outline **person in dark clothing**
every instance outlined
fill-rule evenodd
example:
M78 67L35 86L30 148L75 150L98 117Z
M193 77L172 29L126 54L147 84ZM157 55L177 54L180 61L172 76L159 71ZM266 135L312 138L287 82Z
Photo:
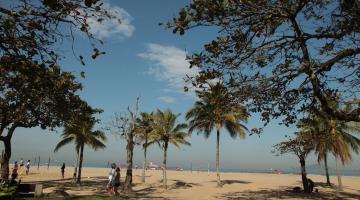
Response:
M61 169L62 179L64 179L65 167L65 163L63 163Z

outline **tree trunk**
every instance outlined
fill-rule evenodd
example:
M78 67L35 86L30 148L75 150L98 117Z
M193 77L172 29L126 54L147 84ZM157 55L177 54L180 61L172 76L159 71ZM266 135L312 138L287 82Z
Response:
M142 183L145 183L145 173L146 169L147 155L147 141L148 143L147 138L147 133L145 136L144 154L143 168L142 177Z
M82 168L83 158L84 145L81 145L80 150L79 164L78 168L78 172L77 176L78 174L77 180L77 184L80 184L81 186L81 172Z
M309 186L306 173L305 160L304 158L300 158L301 170L301 174L302 178L303 188L305 193L310 193Z
M220 187L221 187L220 172L220 163L219 156L221 155L219 155L220 135L220 130L218 127L217 132L217 136L216 151L216 163L217 179L217 186Z
M326 184L327 186L331 186L329 175L328 167L327 162L327 154L325 154L324 159L325 172L327 181Z
M125 181L124 186L124 191L127 192L131 192L132 190L132 177L133 159L133 152L134 144L133 137L134 137L132 133L130 133L129 136L129 138L127 142L127 148L126 146L127 152L127 168Z
M3 141L5 150L3 155L1 159L1 179L4 180L8 180L9 178L9 161L11 157L11 142L9 137L5 137L1 140Z
M76 182L77 176L77 171L79 164L79 157L80 155L79 150L80 149L76 150L76 161L74 171L73 178L74 182Z
M167 180L166 171L167 165L166 167L167 158L167 154L168 142L166 141L164 145L164 151L163 166L163 185L164 189L167 189Z
M336 157L335 155L336 163L336 172L338 180L338 190L341 190L342 192L343 189L341 177L340 170L340 160L337 155Z

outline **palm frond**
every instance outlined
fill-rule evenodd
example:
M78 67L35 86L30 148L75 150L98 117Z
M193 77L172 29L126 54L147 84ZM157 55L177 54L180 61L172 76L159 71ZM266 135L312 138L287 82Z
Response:
M54 152L56 152L62 147L68 144L74 140L74 138L72 137L66 137L62 139L56 146L54 150Z

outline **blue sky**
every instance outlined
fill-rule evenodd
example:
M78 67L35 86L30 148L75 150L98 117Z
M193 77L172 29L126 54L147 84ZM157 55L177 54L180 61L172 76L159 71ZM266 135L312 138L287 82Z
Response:
M162 0L142 1L136 0L132 1L114 0L105 4L110 11L116 11L123 24L109 22L103 25L94 23L92 31L106 43L99 48L107 53L94 60L91 59L91 48L87 40L79 34L76 41L76 54L85 56L86 66L81 66L70 50L66 41L61 48L65 57L62 61L63 69L79 74L82 70L86 72L86 79L78 79L85 86L80 95L94 107L101 108L105 111L99 117L105 123L111 119L115 112L125 112L128 105L133 106L137 96L141 96L141 111L152 111L156 109L170 109L175 112L184 114L193 104L195 100L194 95L183 93L183 76L196 73L196 69L189 70L185 55L201 50L203 45L216 36L216 31L208 28L201 28L187 32L184 36L177 35L157 24L172 19L180 9L190 1L174 1ZM248 137L244 140L232 140L226 131L222 132L220 151L221 167L225 169L267 169L271 168L286 169L298 166L298 161L293 155L286 155L278 157L271 154L271 146L285 139L283 135L292 133L296 129L278 126L276 120L264 129L264 133L259 137L255 135ZM68 145L55 154L53 152L54 147L60 140L61 129L55 132L35 128L31 129L18 129L14 136L12 161L22 158L34 160L34 156L40 156L44 162L50 157L60 163L64 161L69 165L73 164L75 158L73 144ZM168 157L169 166L189 167L192 162L194 167L206 168L208 161L213 167L215 163L215 138L214 134L207 140L201 135L194 134L190 139L192 146L179 149L170 146ZM125 163L126 159L125 142L118 136L108 133L107 149L95 152L86 148L84 161L86 165L105 165L108 161L120 163ZM155 145L149 149L149 160L158 163L162 161L162 151ZM247 124L248 129L259 127L263 124L258 117L254 114ZM140 148L135 149L134 162L138 164L142 162L143 155ZM354 161L350 168L359 169L359 156L354 156ZM309 157L308 164L316 163L315 157ZM183 122L183 115L181 115L178 122ZM333 161L329 164L334 166Z

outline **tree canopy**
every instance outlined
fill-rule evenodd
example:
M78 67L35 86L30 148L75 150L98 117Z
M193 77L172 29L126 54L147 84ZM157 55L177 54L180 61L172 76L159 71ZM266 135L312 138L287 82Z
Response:
M285 1L281 0L270 1L262 0L216 0L212 1L202 0L195 0L180 11L178 16L166 24L167 28L172 28L174 33L184 34L187 30L202 26L214 27L219 36L204 46L204 51L189 56L191 67L197 67L201 70L199 74L189 79L195 86L201 88L209 80L216 78L221 78L225 80L227 86L238 96L240 100L246 102L252 112L261 112L263 121L267 122L273 118L284 116L283 121L285 125L296 123L296 119L299 112L317 109L320 104L320 110L337 119L347 121L360 121L360 109L359 102L354 100L359 89L360 59L360 1L328 0L324 1L314 0ZM348 111L332 109L328 100L338 93L344 93L340 104L353 103L353 109Z
M0 56L23 56L31 60L36 60L48 66L51 66L57 63L61 57L58 50L63 41L67 39L74 40L76 31L83 33L89 37L94 53L91 58L95 58L103 53L95 47L97 42L103 43L94 37L90 30L89 21L94 20L101 21L114 17L102 8L102 1L96 0L42 0L18 0L0 4ZM83 55L77 58L84 64ZM72 49L74 53L74 45Z

